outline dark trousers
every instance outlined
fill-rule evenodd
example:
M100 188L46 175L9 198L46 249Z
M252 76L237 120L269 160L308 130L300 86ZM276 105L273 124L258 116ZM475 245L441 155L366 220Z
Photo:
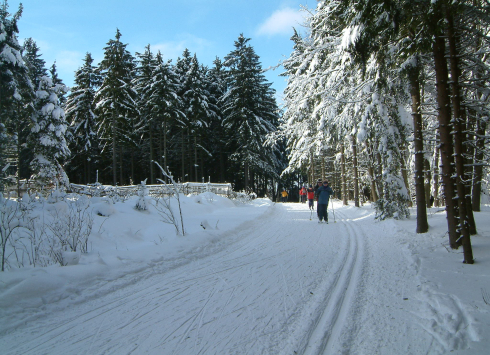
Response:
M309 208L312 209L314 208L314 199L308 199L309 203Z
M327 208L328 204L317 204L317 211L318 217L320 221L323 220L328 221L328 217Z

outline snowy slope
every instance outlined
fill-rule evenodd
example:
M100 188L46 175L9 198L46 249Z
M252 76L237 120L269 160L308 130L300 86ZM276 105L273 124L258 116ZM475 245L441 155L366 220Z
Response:
M184 218L187 236L176 236L172 226L162 224L155 211L139 212L133 209L134 201L116 204L110 218L97 217L91 241L90 253L81 257L78 265L11 271L0 274L0 346L3 354L400 354L486 354L490 342L485 335L490 329L490 306L483 301L482 293L490 292L490 210L476 214L480 234L472 238L476 265L462 265L461 251L448 251L445 234L445 214L432 210L429 220L431 232L421 235L414 234L416 220L375 222L370 205L359 208L334 203L335 215L330 210L330 224L318 224L305 204L272 204L265 200L257 200L250 206L235 206L215 195L206 194L184 200Z

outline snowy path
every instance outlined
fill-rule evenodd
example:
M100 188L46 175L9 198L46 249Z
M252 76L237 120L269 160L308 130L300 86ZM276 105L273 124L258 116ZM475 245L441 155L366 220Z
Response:
M426 353L436 349L433 345L435 337L421 327L414 327L419 321L414 310L421 305L412 296L417 290L416 268L401 250L397 254L388 240L386 231L381 235L375 235L377 228L387 228L386 224L375 225L372 214L352 214L352 210L336 208L336 224L330 212L330 224L318 224L304 204L277 204L257 220L228 233L231 242L223 243L211 253L196 254L194 261L169 266L165 261L154 263L151 268L141 268L127 275L126 287L114 287L114 291L72 302L70 309L48 309L44 317L38 317L0 337L2 354L306 354L362 353L367 354Z

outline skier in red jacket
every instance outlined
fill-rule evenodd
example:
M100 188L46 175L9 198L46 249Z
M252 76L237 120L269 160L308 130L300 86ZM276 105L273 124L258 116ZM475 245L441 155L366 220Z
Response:
M300 196L300 201L301 203L305 203L306 201L307 190L305 186L301 187L299 192Z
M307 190L307 196L309 204L309 209L313 210L314 208L315 191L314 190L312 185L309 185L309 187Z

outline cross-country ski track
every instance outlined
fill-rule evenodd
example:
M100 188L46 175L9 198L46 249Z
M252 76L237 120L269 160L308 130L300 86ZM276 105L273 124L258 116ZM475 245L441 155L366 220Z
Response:
M374 222L373 210L346 207L336 200L335 217L329 208L329 224L319 224L305 204L291 203L273 205L260 217L225 233L216 243L195 252L192 258L153 261L142 267L130 269L124 277L113 281L99 280L88 286L85 294L73 297L68 308L52 303L0 335L0 346L2 354L218 354L412 354L442 353L449 348L450 334L455 332L453 323L424 318L427 313L418 311L429 306L429 297L417 296L421 287L416 265L403 244L396 248L389 244L398 242L390 236L391 223ZM449 315L461 312L463 321L466 313L454 303L448 302ZM463 342L471 338L468 332L459 334Z

